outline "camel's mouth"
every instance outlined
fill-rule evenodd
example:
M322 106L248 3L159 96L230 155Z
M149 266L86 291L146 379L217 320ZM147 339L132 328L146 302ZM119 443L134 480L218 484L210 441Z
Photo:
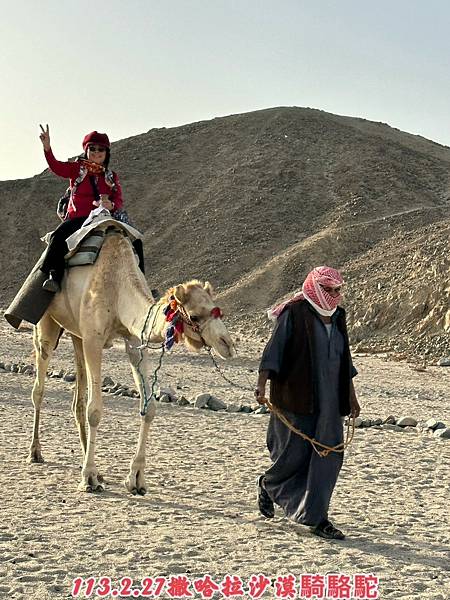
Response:
M234 345L232 339L223 323L220 319L212 319L208 321L202 333L203 338L206 343L213 348L221 358L226 359L233 357L235 354Z
M226 338L222 336L217 339L217 340L213 347L221 357L221 358L225 359L232 358L236 353L231 338Z

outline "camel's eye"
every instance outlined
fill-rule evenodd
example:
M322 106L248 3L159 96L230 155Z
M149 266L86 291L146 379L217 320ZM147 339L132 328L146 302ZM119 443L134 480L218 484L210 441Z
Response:
M193 322L198 322L200 321L200 317L194 315L190 315L190 320Z

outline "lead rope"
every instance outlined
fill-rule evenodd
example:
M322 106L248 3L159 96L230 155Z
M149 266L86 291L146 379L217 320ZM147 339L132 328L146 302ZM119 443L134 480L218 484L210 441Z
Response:
M273 405L269 399L265 398L265 402L271 412L293 432L301 437L310 443L317 454L322 457L326 457L330 452L343 453L346 448L350 445L354 437L355 425L355 418L351 416L347 423L347 428L345 441L335 446L329 446L320 442L314 438L312 438L295 427L290 422L286 417L277 407ZM317 449L322 447L322 450Z
M188 314L182 305L180 305L179 308L181 315L184 320L200 338L204 348L209 355L216 369L224 380L234 387L248 391L252 391L254 389L251 387L246 387L241 385L234 382L225 375L221 369L214 356L212 352L212 348L207 343L201 334L200 327L195 323L193 323Z
M310 443L317 454L322 457L326 457L330 452L343 453L346 448L350 445L354 437L355 425L355 418L351 416L347 423L346 437L345 441L335 446L329 446L320 442L314 438L312 438L295 427L277 407L273 405L269 399L265 398L265 404L273 414L277 417L294 433ZM212 353L212 349L205 344L205 348L210 356L215 367L223 379L233 386L246 391L253 391L253 388L251 388L237 384L225 376Z
M248 387L238 384L234 382L225 375L221 369L217 361L212 353L212 350L210 346L205 345L205 348L209 355L216 369L224 380L228 382L231 385L237 388L247 391L253 391L254 387Z

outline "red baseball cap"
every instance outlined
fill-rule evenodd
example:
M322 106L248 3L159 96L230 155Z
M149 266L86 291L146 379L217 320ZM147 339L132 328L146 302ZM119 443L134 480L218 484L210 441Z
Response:
M105 147L109 149L110 147L110 142L108 137L106 133L101 133L94 131L87 134L84 138L82 144L83 150L85 150L89 144L97 144Z

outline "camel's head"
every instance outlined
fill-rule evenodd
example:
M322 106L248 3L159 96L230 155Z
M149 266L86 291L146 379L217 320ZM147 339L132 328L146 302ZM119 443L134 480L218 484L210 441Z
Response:
M183 320L183 329L182 340L189 349L198 352L206 344L214 348L221 357L225 359L234 356L235 352L232 340L222 320L222 313L213 300L213 289L210 283L194 280L169 289L169 294L175 298Z

